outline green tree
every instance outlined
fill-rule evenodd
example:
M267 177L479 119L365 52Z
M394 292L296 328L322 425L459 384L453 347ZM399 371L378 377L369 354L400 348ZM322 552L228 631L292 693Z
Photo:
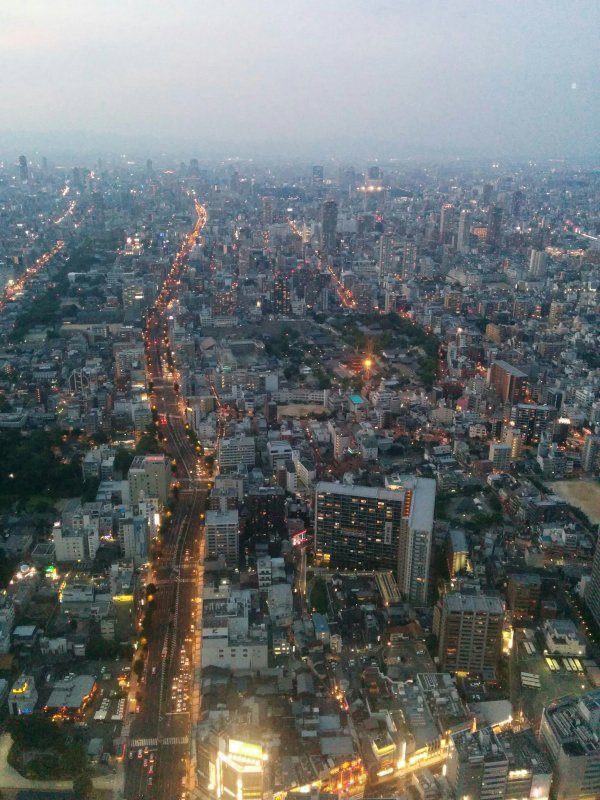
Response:
M141 659L137 659L133 664L133 670L139 681L144 670L144 661Z
M125 448L118 448L115 457L114 468L120 472L122 476L126 475L133 460L134 456L133 452Z
M73 782L73 791L76 797L82 800L87 800L92 797L93 797L94 791L93 783L88 773L84 772L76 777Z
M325 580L321 577L314 578L314 581L310 596L310 601L313 608L319 613L325 614L327 612L328 604L327 589Z

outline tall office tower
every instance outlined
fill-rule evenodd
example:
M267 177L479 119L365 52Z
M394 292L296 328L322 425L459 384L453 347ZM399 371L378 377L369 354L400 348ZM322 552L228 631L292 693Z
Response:
M234 567L238 565L239 551L239 519L237 510L208 510L205 515L205 526L206 560L217 560L220 555L224 556L227 565Z
M544 708L539 733L540 740L547 750L554 768L553 795L557 800L597 800L600 794L600 690L596 689L581 696L567 696Z
M556 417L556 410L547 405L542 405L527 403L519 403L511 407L510 419L514 426L520 430L523 441L527 444L533 444L539 442L542 435L547 429L549 424Z
M278 315L289 315L291 312L291 299L290 282L288 277L281 274L275 276L272 294L273 312Z
M371 570L393 570L397 577L400 589L409 601L419 605L427 602L435 497L435 480L406 476L392 489L319 482L316 487L315 500L315 551L321 563L336 568Z
M27 182L29 175L28 168L28 164L26 156L22 155L18 158L20 179L23 182Z
M322 247L324 254L330 254L334 252L336 248L337 236L336 236L338 213L338 205L336 201L332 199L328 199L323 203L322 210Z
M501 207L494 204L492 204L489 209L487 221L487 242L490 247L497 250L500 246L502 241L502 225L503 211Z
M459 216L457 240L457 250L462 253L469 252L470 246L471 211L467 209L462 209Z
M368 169L368 181L379 181L383 180L383 174L381 168L378 166L373 166Z
M244 503L247 514L245 529L245 535L253 537L255 541L274 542L286 535L287 528L286 521L286 494L284 489L278 486L260 487L256 489L251 489L245 497Z
M438 603L434 610L434 633L438 636L440 662L443 670L454 672L458 671L481 674L484 668L496 669L501 653L504 610L501 600L497 596L479 595L468 595L460 593L447 593Z
M498 360L493 362L489 369L488 376L488 385L495 388L504 403L511 402L521 399L525 391L527 380L527 375L516 367L502 360Z
M546 253L542 250L536 249L532 249L530 255L528 274L532 277L537 278L541 278L545 276L546 272Z
M378 268L378 275L380 280L384 278L384 277L394 271L394 253L395 241L391 234L384 234L380 236L379 243Z
M191 158L189 164L189 172L190 176L195 177L199 177L200 173L198 158Z
M273 220L273 209L272 202L270 197L262 197L262 225L268 225L272 224Z
M493 185L489 183L485 183L483 186L481 198L481 204L483 208L489 206L492 198L493 190Z
M545 218L542 218L537 228L532 231L531 238L532 246L536 249L543 250L550 244L550 228L546 224Z
M444 203L441 208L440 216L439 237L441 243L447 243L453 227L455 215L455 207L450 203Z
M315 165L312 169L312 183L313 187L318 188L322 187L324 176L324 169L322 165Z
M588 472L592 472L598 469L600 464L600 435L590 434L586 436L581 453L581 464L583 469Z
M147 159L146 164L146 175L151 176L149 175L153 175L154 170L153 169L153 162L151 159Z
M406 241L403 248L402 275L403 280L409 280L415 276L417 268L418 256L418 247L416 243L412 241Z
M520 190L518 190L513 193L512 199L511 210L511 215L514 217L520 218L523 213L525 201L525 194Z
M79 191L83 190L83 182L81 170L79 167L74 167L72 171L72 182L73 188Z
M169 459L163 455L135 456L128 473L128 480L131 503L138 503L141 494L147 498L158 498L161 504L166 504L168 498L171 481L171 471Z

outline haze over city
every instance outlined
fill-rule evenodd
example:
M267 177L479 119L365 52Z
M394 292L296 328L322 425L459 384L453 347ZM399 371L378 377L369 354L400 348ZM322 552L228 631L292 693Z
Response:
M0 11L0 738L0 798L31 800L599 800L600 796L600 161L599 1L368 0L171 0L18 0Z
M221 156L244 155L407 157L590 157L596 155L600 126L599 50L600 4L593 0L506 2L391 0L308 0L304 2L228 0L212 3L178 0L170 4L137 0L74 3L70 0L28 0L4 5L1 16L0 49L3 89L0 98L0 146L11 151L20 147L89 153L114 149L190 152Z

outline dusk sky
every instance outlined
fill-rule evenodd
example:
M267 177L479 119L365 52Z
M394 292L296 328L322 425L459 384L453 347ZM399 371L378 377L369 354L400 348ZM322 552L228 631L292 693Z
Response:
M600 138L600 2L596 0L496 0L429 2L425 0L170 0L21 0L3 3L0 13L1 141L18 142L20 134L43 145L44 135L74 134L116 141L122 138L171 146L187 143L224 152L238 148L246 154L275 152L384 154L507 155L530 157L595 154Z

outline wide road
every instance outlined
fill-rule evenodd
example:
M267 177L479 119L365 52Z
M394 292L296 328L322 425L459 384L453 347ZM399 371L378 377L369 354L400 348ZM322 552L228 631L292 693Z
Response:
M157 586L155 606L149 631L145 670L137 692L141 699L139 711L131 723L126 761L125 796L131 800L170 800L186 797L191 786L191 738L198 711L198 671L200 667L200 632L198 627L203 581L202 558L202 520L206 505L207 487L196 479L199 458L186 433L182 402L176 387L176 372L167 363L168 342L165 338L165 311L176 293L185 261L206 221L206 211L196 202L197 222L184 241L165 282L154 313L149 318L145 333L148 381L153 383L153 402L160 417L169 421L162 428L165 450L177 463L182 485L169 528L162 543L161 554L153 566L152 580Z

